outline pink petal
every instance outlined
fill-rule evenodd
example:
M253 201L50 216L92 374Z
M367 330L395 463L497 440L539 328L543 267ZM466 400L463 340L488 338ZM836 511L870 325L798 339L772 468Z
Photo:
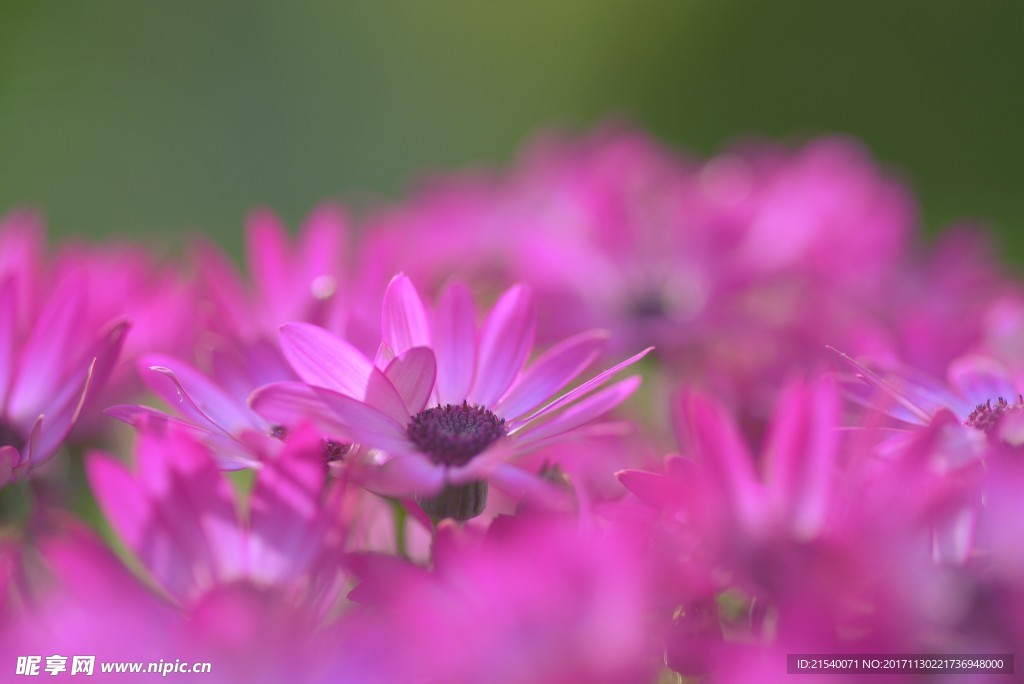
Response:
M682 441L689 445L698 461L706 467L729 502L729 508L737 514L740 524L749 529L759 526L762 495L750 454L737 428L720 407L692 392L683 396L680 405L682 411L681 422L686 429L688 439Z
M137 429L151 421L163 422L181 429L190 429L198 433L206 431L183 420L147 406L139 405L115 405L103 410L104 414L126 423Z
M403 274L399 274L392 279L384 295L382 311L382 340L396 356L414 347L429 347L431 342L430 330L426 312L421 299L410 279Z
M251 331L254 326L244 313L249 311L248 298L242 281L232 261L214 245L205 241L199 241L189 249L189 261L196 264L202 276L206 291L217 307L217 315L223 318L224 327L240 331Z
M455 283L446 288L438 305L433 324L433 342L438 368L437 387L439 404L459 403L468 396L474 379L476 360L476 316L471 295L467 286L461 283Z
M839 400L833 384L824 382L810 387L801 382L793 382L785 386L779 398L767 441L766 472L777 510L788 511L795 532L799 538L808 539L816 535L824 524L831 480L834 469L838 440Z
M632 376L601 390L572 406L550 420L516 436L517 445L523 446L547 438L566 433L602 415L622 402L634 392L641 382L640 376Z
M361 483L364 487L380 495L394 497L404 497L416 494L431 495L440 491L444 484L444 468L434 464L421 454L412 453L405 455L395 456L379 467L368 471Z
M260 209L251 213L246 222L246 249L247 261L253 281L258 285L263 306L269 311L283 316L288 310L288 298L294 287L290 277L290 265L288 261L290 250L287 230L278 217L268 210Z
M116 367L127 335L131 326L127 321L119 321L109 325L101 335L99 339L90 351L86 358L95 358L95 363L91 382L94 392L104 387Z
M171 595L182 601L186 600L196 582L191 559L181 552L178 544L170 530L159 521L158 513L126 469L114 459L94 453L86 461L86 473L92 490L101 509L113 528L149 571Z
M15 346L17 314L17 297L15 280L12 276L6 280L0 288L0 406L5 406L15 367Z
M515 420L509 422L510 431L515 431L536 420L572 402L588 393L605 382L617 372L635 363L652 351L653 347L648 348L599 374L590 380L583 383L569 392L563 395L529 416Z
M269 459L259 473L250 498L250 528L248 538L248 566L252 577L268 583L293 581L318 550L317 527L322 524L320 498L326 479L320 439L312 434L295 434L290 438L288 446L275 458Z
M926 409L920 406L903 391L848 355L828 345L827 349L837 354L857 370L859 378L869 385L883 392L889 397L895 401L904 409L910 413L913 418L921 424L929 424L931 416Z
M1019 393L1012 382L1009 372L1005 366L991 358L976 355L958 358L950 364L948 372L950 382L965 398L970 408L990 400L994 402L1001 397L1012 403L1016 401Z
M348 222L344 207L331 203L324 203L314 209L304 222L299 239L300 264L305 272L318 279L325 276L332 277L339 270L339 263L344 263Z
M502 463L489 473L487 482L503 493L517 500L526 500L549 511L566 510L571 507L571 498L566 490L560 488L545 480L536 474L525 470L510 463Z
M372 364L357 349L320 327L305 323L289 323L281 327L280 339L282 351L294 370L302 380L311 385L328 389L353 397L361 399L366 396L367 385L373 368Z
M324 403L314 389L302 383L296 382L282 382L271 384L258 389L251 395L249 402L253 409L272 424L292 427L296 427L306 422L311 422L323 432L333 437L347 437L347 428Z
M69 353L69 343L78 337L81 319L84 314L85 292L81 282L70 281L65 290L57 294L42 313L24 347L23 357L20 361L18 376L11 390L8 407L11 414L21 416L35 414L45 410L51 397L67 372L69 364L78 362L75 356Z
M76 373L74 378L66 381L59 394L52 399L46 415L45 423L40 430L33 448L32 458L36 463L46 461L56 450L67 436L81 411L90 388L96 360L94 360L85 373Z
M385 375L400 395L405 405L410 413L418 413L424 408L433 390L437 368L434 355L429 348L422 347L414 347L401 354L390 363L384 372Z
M594 361L597 357L608 338L608 333L604 331L588 331L568 339L557 345L538 358L527 370L495 407L495 412L506 418L514 419L537 406L566 385Z
M256 415L246 406L224 391L202 373L188 364L173 358L155 354L140 357L139 365L149 371L142 374L148 386L172 406L229 434L236 434L245 429L255 429L264 430L267 426L260 424Z
M637 470L623 470L615 473L619 480L627 489L647 504L660 509L672 509L679 506L681 496L681 489L673 479L663 474Z
M320 388L314 388L318 397L332 414L334 420L345 429L345 433L355 442L367 447L378 448L393 454L404 454L416 451L407 438L405 425L397 422L387 414L372 406L344 395Z
M531 350L536 330L536 316L532 292L525 285L516 285L509 289L494 306L484 323L481 330L477 368L474 385L469 397L470 402L490 407L507 391L521 370Z

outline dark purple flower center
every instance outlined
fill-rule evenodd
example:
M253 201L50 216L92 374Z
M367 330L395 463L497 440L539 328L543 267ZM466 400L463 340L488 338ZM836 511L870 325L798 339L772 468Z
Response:
M5 446L12 446L20 451L25 447L25 439L19 430L14 426L1 419L0 420L0 447Z
M340 461L350 452L353 446L351 443L337 441L325 438L323 441L323 451L325 459L328 463Z
M978 405L964 422L964 425L977 429L987 434L991 433L1004 415L1019 413L1024 411L1024 395L1018 395L1017 400L1012 403L1000 396L995 403L990 400Z
M351 450L353 446L352 443L342 442L326 438L322 438L324 460L329 463L342 460ZM275 439L285 442L288 440L289 434L288 428L282 425L277 424L270 426L269 435Z
M451 404L426 409L412 418L407 429L408 438L437 465L460 466L465 464L496 441L507 434L504 420L482 406L469 404L464 401L461 405Z

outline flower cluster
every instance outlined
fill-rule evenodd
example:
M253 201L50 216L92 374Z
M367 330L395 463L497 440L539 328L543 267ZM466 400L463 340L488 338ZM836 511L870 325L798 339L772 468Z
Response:
M546 138L529 147L512 170L440 178L408 199L352 221L339 205L318 207L294 235L267 209L247 220L245 270L207 241L195 239L179 259L130 243L50 246L36 214L13 211L0 221L0 670L10 675L25 656L95 655L99 662L210 662L204 682L782 682L791 653L1011 654L1024 645L1024 287L996 262L983 231L961 225L922 245L912 194L854 142L833 137L794 147L748 141L707 160L679 157L636 131L610 128L578 140Z

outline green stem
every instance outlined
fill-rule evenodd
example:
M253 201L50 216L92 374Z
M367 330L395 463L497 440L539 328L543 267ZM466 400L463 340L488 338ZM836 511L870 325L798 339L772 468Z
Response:
M406 520L408 515L407 511L400 501L396 499L391 499L391 505L394 519L395 531L395 542L396 552L402 557L408 559L407 546Z

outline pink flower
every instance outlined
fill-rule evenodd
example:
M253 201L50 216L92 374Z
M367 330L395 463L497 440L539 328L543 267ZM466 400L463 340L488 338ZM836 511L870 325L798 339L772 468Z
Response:
M667 565L662 595L686 607L706 605L724 591L752 612L737 624L720 614L722 629L734 639L829 645L921 644L914 640L953 620L960 596L951 592L943 564L950 555L941 546L962 544L960 518L972 505L975 471L940 472L934 469L935 454L958 446L948 441L947 423L940 421L914 436L897 459L877 461L869 445L848 442L838 429L840 404L836 389L828 380L814 383L790 382L782 391L760 458L753 457L735 424L717 404L692 393L683 396L676 419L683 450L691 458L669 457L664 474L628 470L620 475L623 484L660 513L650 527ZM669 638L669 661L688 674L699 674L705 668L728 671L735 659L731 645L704 648L714 631L700 619L691 624L675 623L687 638Z
M478 330L469 289L456 283L446 290L435 310L428 311L408 277L396 276L385 295L382 317L383 338L375 365L351 346L316 326L292 323L281 328L281 347L295 371L306 384L278 383L259 390L252 398L253 407L270 420L287 426L311 418L328 432L385 453L383 464L367 486L396 495L418 494L426 511L435 517L471 518L481 513L486 497L486 481L513 493L541 483L508 462L508 458L559 440L622 402L640 383L636 375L600 390L613 374L643 358L648 349L605 371L572 390L551 399L596 359L606 335L599 332L584 333L558 344L524 368L533 344L535 321L532 296L527 288L517 285L503 294Z
M264 457L277 453L284 434L275 434L275 427L250 408L246 401L247 395L254 387L244 383L241 395L234 393L187 363L173 358L154 354L143 356L139 361L139 373L148 387L179 415L175 416L144 405L119 405L106 409L107 414L137 427L158 423L169 423L190 432L210 450L222 468L235 469L258 466Z
M158 352L177 356L192 354L200 331L195 314L196 289L177 264L164 263L142 246L126 242L115 242L102 245L72 244L63 246L52 261L58 287L65 280L74 280L90 294L85 300L84 330L99 330L112 319L125 318L131 321L131 334L126 337L119 362L101 394L90 400L90 405L99 409L129 399L142 389L133 367L141 354ZM89 429L96 431L100 426L90 424Z
M248 345L261 339L274 339L279 326L288 321L306 321L334 328L338 325L338 300L343 291L343 261L348 222L342 209L326 203L309 215L294 245L285 226L267 209L251 213L246 225L246 258L249 274L248 281L240 275L229 259L216 247L207 243L198 243L192 251L193 260L198 264L202 281L211 306L208 312L210 328L231 340Z
M614 353L655 344L667 392L681 377L737 407L754 434L767 418L777 388L789 372L815 370L826 344L858 348L865 338L882 336L877 323L899 281L916 216L913 200L900 182L886 174L855 141L828 137L791 150L765 142L740 144L707 161L677 156L640 132L608 126L578 141L549 135L532 144L508 173L465 175L434 183L416 197L370 223L363 280L370 292L395 271L405 271L432 293L453 276L493 292L513 282L527 283L547 305L539 320L538 339L548 343L596 326L612 331L609 347Z
M481 541L457 533L446 523L437 532L433 573L398 560L367 556L353 561L363 581L352 594L353 600L367 604L365 611L354 613L352 628L383 681L424 681L560 684L575 682L617 683L651 681L658 651L647 618L649 607L646 559L640 540L576 529L573 523L543 518L506 518Z
M1015 377L1002 363L986 356L974 355L959 357L950 363L947 373L948 385L913 369L890 363L884 370L876 372L842 352L835 350L854 369L853 378L844 383L847 394L863 405L876 408L904 423L921 426L930 424L941 411L949 411L966 427L995 439L1000 435L997 428L1004 417L1024 412L1024 400L1020 397L1024 388L1024 378Z
M114 322L98 335L90 334L83 324L86 294L80 281L68 281L49 296L40 310L27 317L19 308L20 290L25 284L19 277L11 276L0 284L0 487L19 479L51 457L66 437L77 419L88 396L104 384L113 369L128 327L125 322Z
M242 516L233 488L217 467L209 451L187 433L168 423L142 427L136 452L137 466L134 474L109 455L94 452L87 459L87 473L98 502L113 527L153 580L182 606L194 607L215 589L239 585L252 586L261 591L279 594L291 603L316 612L328 609L340 588L338 557L342 540L338 505L344 486L326 490L326 472L319 441L300 432L273 458L265 458L248 502L248 516Z

